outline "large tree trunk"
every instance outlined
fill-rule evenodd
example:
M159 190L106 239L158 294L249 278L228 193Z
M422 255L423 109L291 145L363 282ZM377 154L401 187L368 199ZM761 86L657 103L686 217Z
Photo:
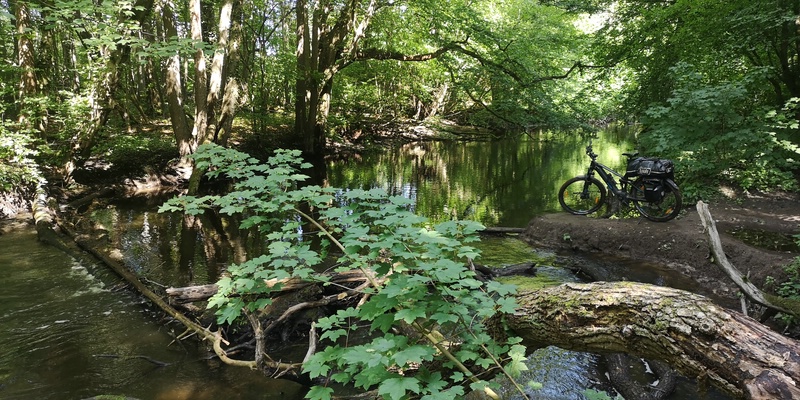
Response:
M192 137L192 133L183 106L184 100L183 87L181 75L181 60L180 55L176 52L167 60L165 68L165 86L169 109L169 113L179 155L184 158L193 152L194 148ZM162 18L165 36L165 41L179 38L175 21L173 6L171 1L165 1L163 5Z
M206 61L203 49L201 47L196 50L194 55L195 67L194 97L195 103L195 112L194 125L192 133L192 143L191 154L195 151L200 137L204 134L207 128L208 120L208 111L206 105L206 100L208 93L208 81ZM200 44L203 40L202 15L201 0L190 0L190 25L191 39L195 42Z
M749 317L721 308L702 296L671 288L625 282L613 283L602 282L589 284L566 284L554 287L518 293L517 297L520 307L516 314L506 318L508 325L532 348L553 345L567 349L600 353L624 352L644 358L664 361L687 377L709 382L737 396L755 399L781 399L800 398L800 344L773 331Z
M295 134L302 140L304 152L312 157L321 155L325 148L325 131L330 103L334 76L351 61L356 53L359 43L364 36L378 7L376 1L348 0L338 9L311 3L305 0L298 0L296 8L297 66L297 75L295 85Z

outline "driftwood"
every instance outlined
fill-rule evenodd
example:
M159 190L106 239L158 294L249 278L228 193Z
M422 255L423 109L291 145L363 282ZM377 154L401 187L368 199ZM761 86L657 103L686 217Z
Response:
M213 283L208 285L203 285L183 287L171 287L166 289L166 292L169 297L171 302L180 303L187 303L191 302L204 301L214 295L218 290L218 286ZM360 270L352 270L339 273L330 273L328 283L339 286L346 285L358 284L368 281L370 278L375 279L374 273L370 272L369 276ZM316 282L298 279L299 278L288 278L279 280L270 280L265 283L269 287L274 287L280 284L280 292L286 292L298 290L314 284L321 284L321 282Z
M215 284L181 287L170 287L165 290L171 302L181 304L208 300L212 296L217 293L219 287ZM526 262L499 268L492 268L477 264L473 264L476 271L489 278L501 276L524 275L536 275L536 263ZM346 285L354 283L362 283L369 280L366 274L358 269L339 273L334 273L329 276L329 283L337 285ZM269 280L266 286L273 287L281 283L280 291L284 292L298 290L313 284L319 284L319 282L304 281L296 278L290 278L279 280ZM370 272L370 277L375 279L374 273Z
M623 352L647 359L663 360L685 376L708 382L736 396L755 399L778 398L800 398L800 344L773 331L749 317L719 307L705 297L676 289L628 282L585 284L570 283L534 291L521 292L516 295L520 307L515 315L505 317L508 324L531 349L551 345L567 349L605 354Z
M734 282L740 289L747 299L760 305L779 312L800 317L800 313L796 310L800 309L800 305L794 305L794 311L785 305L787 303L791 304L791 301L787 299L780 299L763 292L756 286L730 262L725 254L715 223L707 205L700 200L696 207L702 223L709 238L709 247L716 263ZM778 302L784 303L784 305L775 304Z
M115 189L111 187L107 187L98 191L69 203L68 206L73 209L77 209L84 206L92 203L96 199L113 195L115 191Z

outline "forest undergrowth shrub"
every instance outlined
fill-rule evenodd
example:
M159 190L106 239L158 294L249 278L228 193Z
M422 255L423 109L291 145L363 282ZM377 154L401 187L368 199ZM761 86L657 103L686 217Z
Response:
M768 277L767 285L773 287L775 291L779 296L796 301L800 301L800 257L795 257L789 264L784 267L785 279L781 282L776 282L775 277ZM784 323L796 325L799 321L794 317L790 315L781 313L779 317ZM800 247L800 235L794 235L795 241Z
M145 168L152 168L157 171L163 171L170 161L179 157L173 138L167 136L129 135L116 135L103 143L103 147L98 145L97 152L103 153L103 158L110 163L113 170L123 176L137 176L143 173Z
M0 217L13 215L20 211L27 209L28 203L37 187L44 179L34 158L37 154L32 145L33 139L26 133L15 132L8 129L5 124L0 122Z
M800 156L797 145L786 139L788 131L797 129L797 120L792 124L778 117L793 112L789 109L779 113L756 106L753 101L752 88L762 82L761 74L753 73L732 81L714 82L694 70L691 65L681 64L671 70L676 77L677 84L666 104L649 108L643 121L648 130L641 135L641 142L648 152L674 159L678 164L676 169L682 190L689 200L713 196L720 184L733 184L745 190L797 190L797 184L791 172L799 166Z
M198 167L207 170L211 178L224 177L234 182L232 191L223 195L187 196L172 199L162 206L161 211L179 211L196 215L211 209L222 214L243 216L240 229L257 228L268 241L267 253L228 268L229 275L218 281L219 290L208 304L216 310L219 324L234 324L271 303L269 294L281 287L266 285L265 280L295 278L328 284L328 275L319 272L325 259L335 264L326 271L341 272L352 270L373 271L378 278L360 292L360 304L347 307L316 321L323 348L304 363L303 369L312 378L321 378L367 390L375 390L383 398L400 399L410 396L428 399L450 399L464 396L466 387L476 390L490 390L490 383L472 372L471 367L512 377L524 369L525 349L516 337L498 343L489 332L488 320L515 310L514 286L491 281L481 282L466 265L480 253L468 243L479 240L480 223L465 221L451 221L432 226L426 219L410 212L410 199L388 195L382 190L348 190L301 184L308 178L298 171L309 166L299 160L299 151L279 150L263 164L243 152L205 144L194 156ZM334 389L320 385L312 388L306 397L314 399L331 398ZM356 341L356 331L366 329L371 341ZM408 336L397 332L416 332Z

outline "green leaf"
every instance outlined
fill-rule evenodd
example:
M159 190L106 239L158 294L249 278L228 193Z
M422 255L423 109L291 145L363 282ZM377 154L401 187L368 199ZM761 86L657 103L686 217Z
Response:
M401 367L411 363L421 363L424 361L432 361L435 350L432 346L414 345L398 352L393 357L393 359L396 364Z
M525 355L526 350L525 346L519 345L514 345L508 353L509 358L510 360L504 367L511 377L515 378L515 379L519 377L523 371L527 371L528 367L525 362L527 360Z
M332 388L319 386L314 386L306 393L305 398L313 400L328 400L332 398L333 390Z
M497 303L499 307L498 310L499 312L507 314L513 314L517 310L518 306L514 297L505 297L497 300Z
M393 400L399 400L405 397L407 392L411 392L416 394L420 393L419 381L415 378L404 377L400 378L394 378L388 379L381 383L378 389L378 394L386 398Z
M336 329L334 330L325 330L320 336L320 340L328 339L332 342L335 342L338 338L347 334L347 331L343 329Z
M412 323L419 318L426 318L426 309L419 307L411 307L399 310L395 315L395 320L402 320L408 323Z

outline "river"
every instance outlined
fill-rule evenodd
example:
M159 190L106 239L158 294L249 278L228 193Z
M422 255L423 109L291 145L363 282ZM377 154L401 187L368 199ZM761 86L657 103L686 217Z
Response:
M31 225L0 235L0 264L4 269L0 284L0 399L78 399L113 393L141 399L301 399L305 388L288 380L268 379L255 372L227 366L208 356L207 348L191 341L177 342L172 339L182 333L180 326L160 320L160 315L93 259L74 259L53 248L38 243ZM416 212L436 222L453 218L478 220L487 226L523 227L537 214L559 211L555 192L563 181L582 172L588 162L583 150L589 140L580 135L541 135L510 140L487 142L434 142L416 143L331 162L327 167L327 182L332 186L346 188L379 188L413 199ZM139 275L162 285L180 286L214 281L231 256L223 247L212 252L197 232L183 230L180 216L156 213L155 208L163 199L133 199L95 206L85 215L109 230L109 240L123 252L127 264ZM526 379L538 383L528 391L533 399L578 399L601 395L608 387L601 357L552 348L534 352ZM485 263L496 266L550 257L512 238L487 238L482 245ZM593 141L601 161L620 168L624 152L634 148L633 138L624 131L609 131ZM626 277L634 280L641 269L644 281L665 285L675 278L643 266L626 266ZM575 280L561 268L546 266L539 269L541 277L558 281ZM692 397L698 393L691 382L685 382L673 399Z

